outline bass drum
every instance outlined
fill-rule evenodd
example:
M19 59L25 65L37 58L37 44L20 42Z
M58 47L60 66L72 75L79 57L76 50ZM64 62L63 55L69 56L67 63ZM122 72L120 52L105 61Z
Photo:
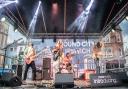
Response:
M61 67L61 73L73 73L72 63L71 65L71 63L67 63L67 64L62 63L60 67Z

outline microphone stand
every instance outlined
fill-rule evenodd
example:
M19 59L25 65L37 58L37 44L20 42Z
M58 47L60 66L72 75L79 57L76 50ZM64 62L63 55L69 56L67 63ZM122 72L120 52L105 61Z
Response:
M24 38L21 38L8 45L1 49L1 50L5 50L4 59L3 63L2 74L4 73L5 66L5 62L7 51L8 47L9 47L14 44L18 42L20 40Z

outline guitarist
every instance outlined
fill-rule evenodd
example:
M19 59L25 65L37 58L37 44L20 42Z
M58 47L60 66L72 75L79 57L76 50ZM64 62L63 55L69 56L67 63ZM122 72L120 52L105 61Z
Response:
M28 43L28 45L26 49L25 50L24 55L26 66L25 64L25 69L24 76L23 80L26 80L27 76L27 73L30 66L32 69L32 80L35 80L36 76L36 69L34 60L36 56L36 53L34 47L33 49L33 44L32 43Z
M61 40L58 40L56 44L55 43L55 48L52 50L54 58L53 56L53 78L55 78L55 73L59 73L60 71L60 64L64 57L63 48L63 44Z

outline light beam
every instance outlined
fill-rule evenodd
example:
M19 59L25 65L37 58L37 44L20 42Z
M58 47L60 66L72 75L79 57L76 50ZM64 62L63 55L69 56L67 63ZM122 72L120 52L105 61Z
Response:
M69 26L68 31L72 32L76 31L77 32L84 32L84 30L86 27L86 26L88 19L91 7L92 7L94 0L91 0L88 6L87 5L87 9L86 7L85 10L77 17L73 23Z
M13 3L18 3L18 0L0 0L0 9L2 9L2 8L7 6Z
M32 20L31 21L28 29L27 36L30 38L33 34L35 30L35 27L38 15L39 9L40 9L41 1L39 1L39 3L35 13Z

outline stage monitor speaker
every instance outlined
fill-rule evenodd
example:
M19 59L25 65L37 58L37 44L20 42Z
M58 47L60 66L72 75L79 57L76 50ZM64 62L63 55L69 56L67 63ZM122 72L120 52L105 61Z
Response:
M20 86L22 83L21 79L17 76L15 76L11 73L4 73L2 76L0 83L1 83L1 86L9 86L13 87L16 86Z
M17 76L12 77L9 81L9 86L13 86L11 87L17 86L21 86L22 82L20 78Z
M69 73L71 74L67 73L59 73L55 75L55 88L73 88L74 87L74 83L73 74Z

